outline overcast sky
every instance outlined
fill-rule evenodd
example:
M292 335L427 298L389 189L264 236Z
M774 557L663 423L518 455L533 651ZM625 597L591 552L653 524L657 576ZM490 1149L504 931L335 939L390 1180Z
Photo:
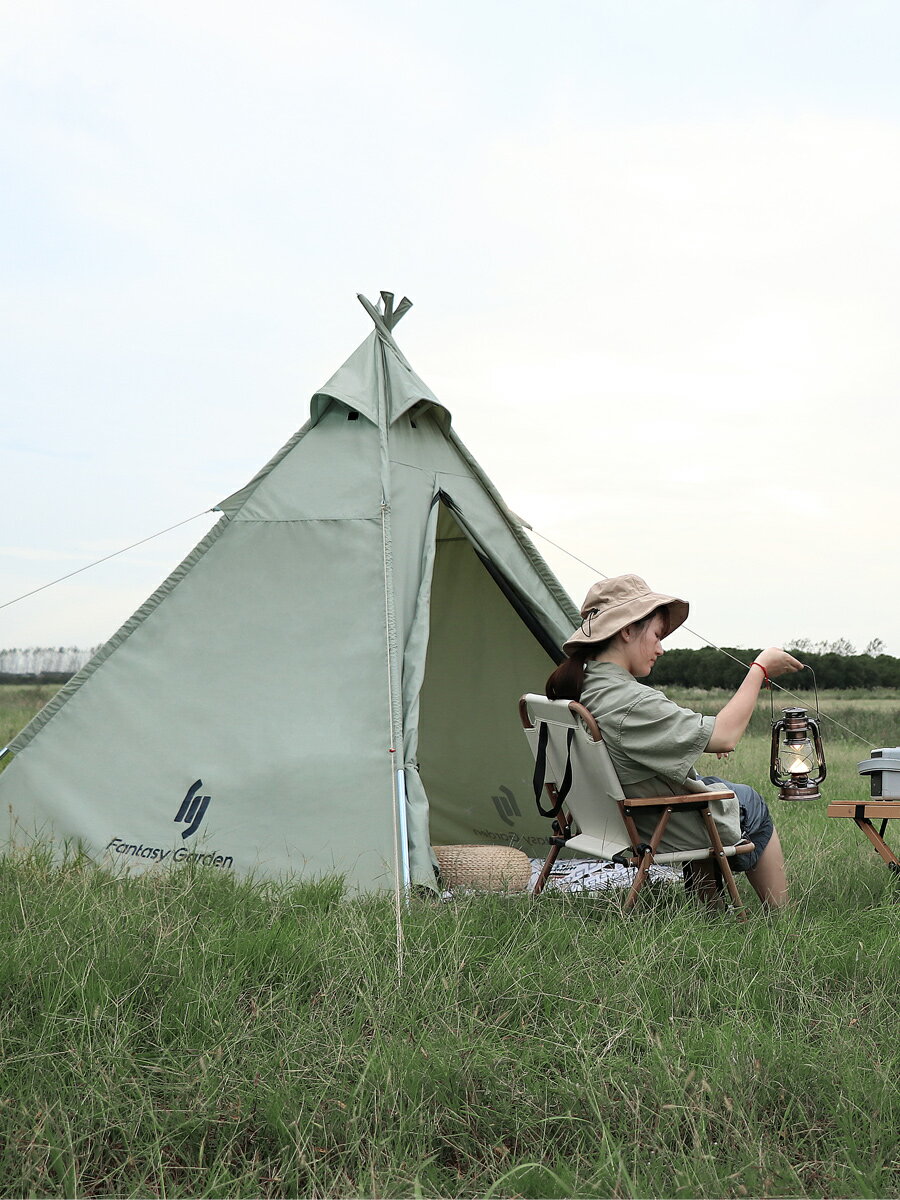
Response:
M536 541L578 603L597 574L633 573L692 602L690 626L715 642L741 646L846 636L860 648L877 636L900 655L897 515L900 271L900 6L892 0L559 0L553 5L522 0L254 0L254 4L199 0L7 0L0 8L0 114L3 469L0 475L0 603L208 508L242 485L307 418L309 398L372 328L354 295L390 289L415 301L396 334L411 363L453 413L455 427L516 513L591 565L585 568ZM0 613L0 646L93 645L109 637L203 534L213 518L201 516L183 528Z

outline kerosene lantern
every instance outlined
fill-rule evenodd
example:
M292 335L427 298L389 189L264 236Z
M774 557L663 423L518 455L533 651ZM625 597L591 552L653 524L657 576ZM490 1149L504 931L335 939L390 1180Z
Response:
M783 800L813 800L821 798L818 786L826 777L826 764L817 720L809 717L806 708L783 708L781 718L773 722L771 746L770 777L773 784L779 788L779 798Z

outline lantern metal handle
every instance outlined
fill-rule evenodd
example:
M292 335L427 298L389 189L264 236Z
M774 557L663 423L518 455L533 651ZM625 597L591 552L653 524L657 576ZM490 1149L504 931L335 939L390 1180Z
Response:
M820 711L819 706L816 675L812 667L808 664L804 664L802 669L810 671L813 679L816 713L815 719L817 723L820 719ZM774 700L774 688L769 680L767 675L766 682L770 696L771 719L773 726L775 723Z

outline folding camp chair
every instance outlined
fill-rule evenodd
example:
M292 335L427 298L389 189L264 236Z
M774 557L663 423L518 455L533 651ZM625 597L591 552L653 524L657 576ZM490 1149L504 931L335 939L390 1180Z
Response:
M681 864L712 860L740 917L746 917L728 860L738 853L749 853L756 847L746 841L724 847L709 809L711 800L733 798L732 791L708 791L684 795L626 798L595 719L583 705L574 701L555 701L529 693L519 700L520 719L535 758L535 796L540 812L553 821L553 836L548 839L551 847L533 890L535 896L543 890L561 848L637 869L625 903L626 911L634 906L652 864ZM673 811L697 811L705 825L709 838L693 848L672 852L657 852ZM640 837L633 817L644 810L659 815L649 842ZM545 791L550 803L548 808L541 803Z

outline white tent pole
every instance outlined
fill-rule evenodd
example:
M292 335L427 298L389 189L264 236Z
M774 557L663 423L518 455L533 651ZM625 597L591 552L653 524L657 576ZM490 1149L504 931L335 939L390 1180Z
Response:
M408 846L407 811L407 796L405 776L405 769L402 765L396 772L397 786L397 802L396 809L399 820L399 842L402 852L401 856L402 860L403 882L404 891L408 900L411 881Z
M403 775L403 758L402 737L398 739L395 732L394 711L392 607L388 527L387 522L388 506L383 495L382 502L382 519L385 597L385 628L388 668L387 676L388 706L390 721L390 752L392 759L391 781L392 785L392 817L397 965L398 975L403 974L403 936L402 903L405 896L408 904L409 888L409 868L405 805L406 801L405 782ZM398 740L401 766L396 770L392 769L397 760Z
M393 757L392 787L395 871L395 881L398 897L402 888L407 895L410 884L410 871L407 830L405 770L403 762L403 747L402 726L398 728L394 718L395 706L394 676L396 668L396 650L393 614L392 577L388 520L390 507L383 499L382 515L385 599L385 630L388 665L387 681L389 710L391 721L391 741L390 752Z
M401 906L404 898L408 904L410 885L410 870L406 812L406 796L402 715L399 709L399 670L397 655L392 563L390 471L390 460L388 442L389 384L383 337L379 337L378 343L381 360L381 378L379 390L379 428L382 470L382 527L384 572L386 641L388 676L387 680L392 762L392 815L394 842L394 867L397 938L398 973L403 970L403 934Z

